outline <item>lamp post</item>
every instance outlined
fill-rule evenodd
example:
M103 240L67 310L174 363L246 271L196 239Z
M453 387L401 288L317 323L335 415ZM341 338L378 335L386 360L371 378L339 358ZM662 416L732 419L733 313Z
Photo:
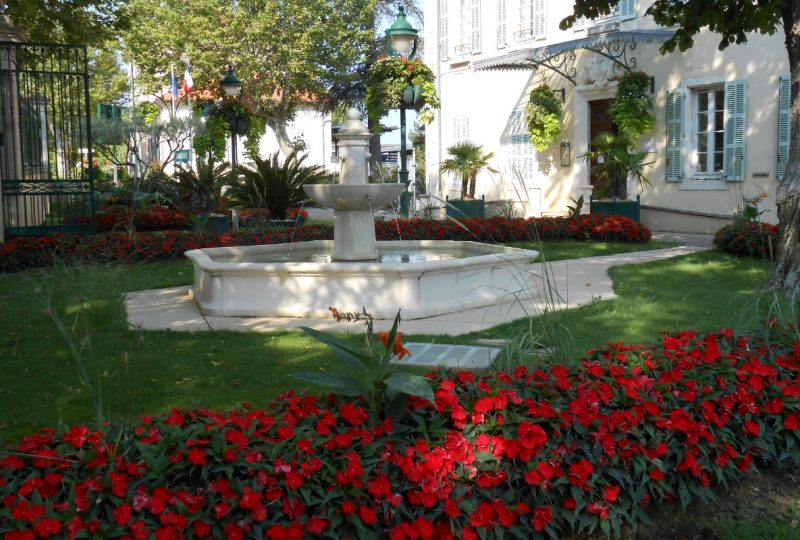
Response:
M386 32L390 42L392 54L405 56L410 59L414 57L417 47L418 31L410 25L406 18L402 4L398 9L398 13L394 22ZM406 126L405 105L401 98L400 113L400 168L399 173L400 181L406 186L400 197L400 212L403 217L408 217L409 213L408 192L409 181L408 176L406 149Z
M238 96L242 86L242 82L236 75L232 66L230 64L226 66L227 72L223 79L219 83L226 97L234 98ZM230 121L231 133L231 161L232 169L235 173L237 166L237 119L234 113L231 113Z

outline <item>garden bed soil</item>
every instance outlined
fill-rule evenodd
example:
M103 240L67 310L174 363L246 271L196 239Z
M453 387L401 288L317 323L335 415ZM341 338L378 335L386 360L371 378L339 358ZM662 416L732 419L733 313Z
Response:
M651 510L652 524L639 526L637 531L629 529L623 533L623 538L634 540L716 540L722 537L718 534L735 523L742 525L776 522L788 522L790 527L797 530L797 537L800 538L800 521L796 518L800 513L800 469L788 463L751 471L738 482L730 485L728 489L720 488L715 491L716 500L706 503L696 501L684 512L678 503L664 506L663 510ZM606 538L601 534L595 538ZM569 540L578 540L578 536Z

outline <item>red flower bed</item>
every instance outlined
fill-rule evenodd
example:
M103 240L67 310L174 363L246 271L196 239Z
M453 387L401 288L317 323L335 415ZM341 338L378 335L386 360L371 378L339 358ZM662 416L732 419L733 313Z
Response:
M51 265L56 262L120 261L125 262L168 260L182 258L185 250L207 247L266 244L324 239L333 239L333 227L328 225L312 225L258 233L239 232L224 234L196 235L187 232L137 233L133 234L119 233L81 237L71 236L26 237L13 239L0 246L0 272L12 272ZM586 215L577 220L562 217L507 220L499 217L487 219L475 218L446 222L415 219L380 222L376 224L376 235L379 240L417 240L422 239L445 240L467 240L490 243L532 240L536 238L637 242L648 242L652 234L646 226L624 217Z
M747 256L755 258L773 258L777 252L779 237L779 227L766 223L742 223L728 225L716 232L714 239L715 246L721 250L740 256Z
M509 536L532 538L598 531L620 535L623 525L636 523L666 501L690 502L711 496L710 486L738 478L755 463L800 457L800 343L769 346L724 332L698 336L688 331L667 337L656 347L612 345L585 358L580 367L519 368L490 375L439 373L432 375L436 404L411 398L404 415L370 426L362 402L334 397L285 395L258 410L250 407L223 413L201 410L144 418L138 427L97 433L79 425L58 435L50 429L24 439L0 460L0 533L4 540L41 537L214 538L388 537L434 539Z
M95 212L95 227L98 232L115 231L124 231L132 225L137 230L173 230L186 229L191 226L191 221L188 216L176 210L156 205L147 207L141 210L135 211L130 206L114 205ZM73 222L82 223L90 223L88 216L75 218Z

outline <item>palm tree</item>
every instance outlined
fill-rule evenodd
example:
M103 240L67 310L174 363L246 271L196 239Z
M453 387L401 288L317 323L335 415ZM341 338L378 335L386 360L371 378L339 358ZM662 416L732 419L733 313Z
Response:
M225 162L217 164L211 156L207 161L198 161L197 171L184 169L179 169L174 176L177 183L174 187L181 207L185 212L204 215L210 212L219 206L220 200L221 188L229 182L232 175L229 163Z
M241 170L243 181L233 183L226 194L233 205L242 208L267 208L271 219L286 219L288 208L301 206L309 199L302 186L308 183L323 183L327 177L325 172L321 167L303 165L306 155L298 158L297 151L293 151L281 162L280 153L276 152L268 159L255 158L255 168L243 167Z
M647 151L635 151L632 138L625 133L615 134L608 132L601 132L592 141L592 150L582 157L589 162L596 162L592 167L592 172L607 185L608 191L612 199L627 199L626 181L629 176L633 177L641 188L651 183L644 173L646 167L651 166L654 162L645 162Z
M462 183L461 196L462 199L471 198L475 198L476 179L478 174L484 169L495 174L498 171L489 166L489 162L494 156L493 152L484 154L482 146L469 142L460 142L448 148L447 151L452 157L445 160L440 167L440 172L449 172L461 176Z

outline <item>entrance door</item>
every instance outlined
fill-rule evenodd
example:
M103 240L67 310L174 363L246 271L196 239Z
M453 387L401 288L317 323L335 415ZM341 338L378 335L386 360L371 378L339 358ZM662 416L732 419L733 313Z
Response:
M603 132L610 132L614 134L618 134L618 128L613 122L609 114L609 107L614 99L603 99L589 102L590 124L590 150L594 150L593 146L591 143L597 135ZM595 189L595 196L604 190L608 181L600 180L591 171L597 163L594 159L590 163L590 183Z

